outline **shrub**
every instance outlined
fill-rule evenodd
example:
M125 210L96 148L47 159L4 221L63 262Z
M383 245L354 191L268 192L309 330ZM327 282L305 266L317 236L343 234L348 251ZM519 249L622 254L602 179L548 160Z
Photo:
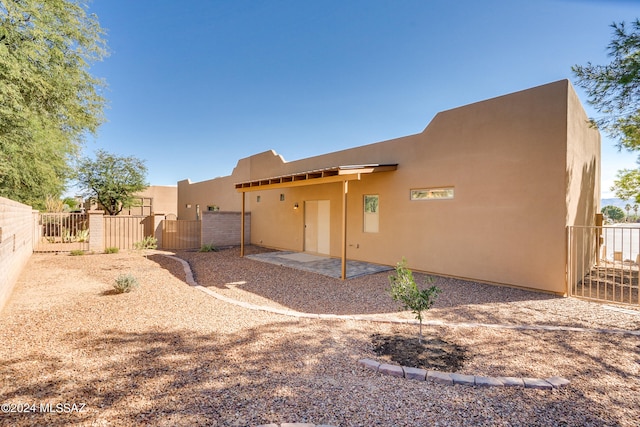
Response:
M419 342L422 343L422 321L423 319L422 312L427 310L432 306L441 290L440 288L433 286L426 289L420 290L416 283L411 270L406 267L406 260L404 257L401 262L397 263L395 270L397 275L389 277L391 286L389 290L390 294L394 301L400 302L405 310L411 310L419 321ZM427 276L426 280L427 284L431 284L433 280L432 276Z
M212 244L206 244L202 245L199 252L217 252L219 249Z
M113 286L117 293L126 293L130 292L139 286L137 279L133 276L129 274L124 274L117 277Z
M104 254L115 254L119 252L119 248L117 247L107 247L104 252L106 253Z
M156 249L157 247L157 240L155 237L151 236L146 236L143 240L138 242L134 243L134 248L137 249L141 250L148 249Z
M78 242L88 242L89 236L89 230L85 228L85 229L78 230L75 237Z
M85 254L86 253L82 250L72 250L70 253L71 256L80 256Z
M134 243L134 249L142 251L143 255L147 258L147 250L153 250L157 248L157 240L155 237L151 236L146 236L143 240L138 242Z

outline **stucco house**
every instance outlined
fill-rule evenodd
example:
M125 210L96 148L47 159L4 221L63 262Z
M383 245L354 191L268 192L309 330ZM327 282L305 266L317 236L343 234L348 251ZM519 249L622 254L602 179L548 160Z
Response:
M276 249L307 252L395 266L404 256L413 270L563 294L567 293L567 227L571 225L593 225L599 209L600 191L600 133L589 125L587 116L570 82L563 80L438 113L423 131L417 134L290 162L270 150L238 161L232 175L196 183L185 180L178 183L178 218L194 219L205 210L250 212L248 242Z
M151 185L135 195L136 205L125 209L119 215L124 215L147 216L153 214L161 214L173 217L177 216L177 186L167 186ZM84 204L84 210L105 210L96 200L89 199Z

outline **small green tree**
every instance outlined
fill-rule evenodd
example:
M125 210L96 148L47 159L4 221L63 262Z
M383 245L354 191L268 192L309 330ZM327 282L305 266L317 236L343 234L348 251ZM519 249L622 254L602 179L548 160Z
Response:
M400 302L404 310L411 310L419 321L419 341L422 345L422 330L423 312L431 308L441 289L434 285L426 289L420 290L416 283L411 270L406 267L406 259L403 257L402 261L398 263L395 268L396 274L389 277L391 286L389 292L394 301ZM432 276L427 276L426 280L427 284L431 284L433 280Z
M623 200L633 200L640 203L640 169L624 169L617 172L616 179L613 186L610 188L615 192L615 196Z
M134 195L148 187L145 179L147 170L143 161L132 156L126 157L120 157L102 150L97 150L95 160L86 157L80 161L77 174L78 183L85 191L85 195L95 200L111 215L118 215L123 209L135 206L137 199Z
M623 210L619 207L611 205L609 205L602 208L601 211L608 219L614 222L618 222L622 221L625 217L625 214Z
M78 202L75 198L69 197L67 197L63 199L63 203L65 206L65 211L72 211L78 208L79 203Z

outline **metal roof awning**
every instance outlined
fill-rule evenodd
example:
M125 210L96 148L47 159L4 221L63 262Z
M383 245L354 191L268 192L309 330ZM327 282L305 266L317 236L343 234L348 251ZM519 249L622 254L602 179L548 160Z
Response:
M322 184L355 180L360 180L362 174L367 174L380 172L393 171L397 169L397 164L364 164L362 165L350 165L338 166L308 171L255 180L247 181L235 184L235 187L238 192L245 192L266 190L271 189Z

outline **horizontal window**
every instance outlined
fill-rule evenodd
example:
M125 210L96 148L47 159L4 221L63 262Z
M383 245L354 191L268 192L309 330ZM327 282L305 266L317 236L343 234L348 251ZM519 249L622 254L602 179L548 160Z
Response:
M411 200L439 200L454 199L454 187L447 187L445 188L438 188L416 189L411 190Z

